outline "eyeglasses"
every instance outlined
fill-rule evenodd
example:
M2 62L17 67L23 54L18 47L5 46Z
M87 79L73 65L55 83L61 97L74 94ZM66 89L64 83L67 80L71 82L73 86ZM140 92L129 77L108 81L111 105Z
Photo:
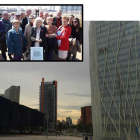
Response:
M67 21L62 21L62 23L67 23Z
M73 21L73 23L77 23L77 21Z

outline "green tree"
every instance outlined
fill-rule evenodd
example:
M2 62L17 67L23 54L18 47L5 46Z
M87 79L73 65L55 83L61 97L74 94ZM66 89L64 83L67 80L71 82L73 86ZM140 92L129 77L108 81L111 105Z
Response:
M60 122L57 126L57 130L62 131L62 122Z

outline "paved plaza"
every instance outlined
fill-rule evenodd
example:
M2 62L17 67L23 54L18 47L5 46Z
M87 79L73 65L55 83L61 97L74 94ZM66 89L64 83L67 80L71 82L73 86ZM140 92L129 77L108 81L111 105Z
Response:
M0 136L0 140L46 140L47 138L43 136L29 135L13 135L5 136L7 135L3 136ZM49 135L48 140L83 140L82 137L78 137L68 136L59 136L61 137L57 136L58 137L54 136L50 136Z
M82 60L82 52L81 53L77 52L76 59L77 60ZM53 60L58 60L58 56L54 53L53 54ZM8 53L6 51L7 60L9 61ZM82 46L81 45L81 49L82 51Z

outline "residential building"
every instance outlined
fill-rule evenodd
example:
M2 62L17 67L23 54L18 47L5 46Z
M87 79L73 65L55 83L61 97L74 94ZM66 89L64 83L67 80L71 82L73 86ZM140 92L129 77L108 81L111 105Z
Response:
M48 130L51 131L55 131L57 128L57 81L47 82L44 81L44 78L42 78L41 86L40 87L39 102L39 110L43 113L47 115L49 117L48 122Z
M72 124L72 119L69 117L66 118L66 122L70 127Z
M5 89L4 97L14 102L15 102L19 103L20 95L20 86L13 86L13 85L10 87L6 90Z

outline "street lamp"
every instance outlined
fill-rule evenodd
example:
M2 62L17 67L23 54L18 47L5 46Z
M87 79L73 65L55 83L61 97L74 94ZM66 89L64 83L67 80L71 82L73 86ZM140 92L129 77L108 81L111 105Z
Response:
M47 120L47 140L48 138L48 124L49 114L47 112L46 116Z
M49 114L47 113L45 114L44 115L44 138L45 136L45 122L47 119L47 123L46 121L47 124L46 123L47 128L46 134L47 136L47 140L48 138L48 124Z
M48 122L49 116L49 112L48 108L46 113L47 125L47 140L48 138ZM49 87L48 88L48 89L56 87L54 85Z

